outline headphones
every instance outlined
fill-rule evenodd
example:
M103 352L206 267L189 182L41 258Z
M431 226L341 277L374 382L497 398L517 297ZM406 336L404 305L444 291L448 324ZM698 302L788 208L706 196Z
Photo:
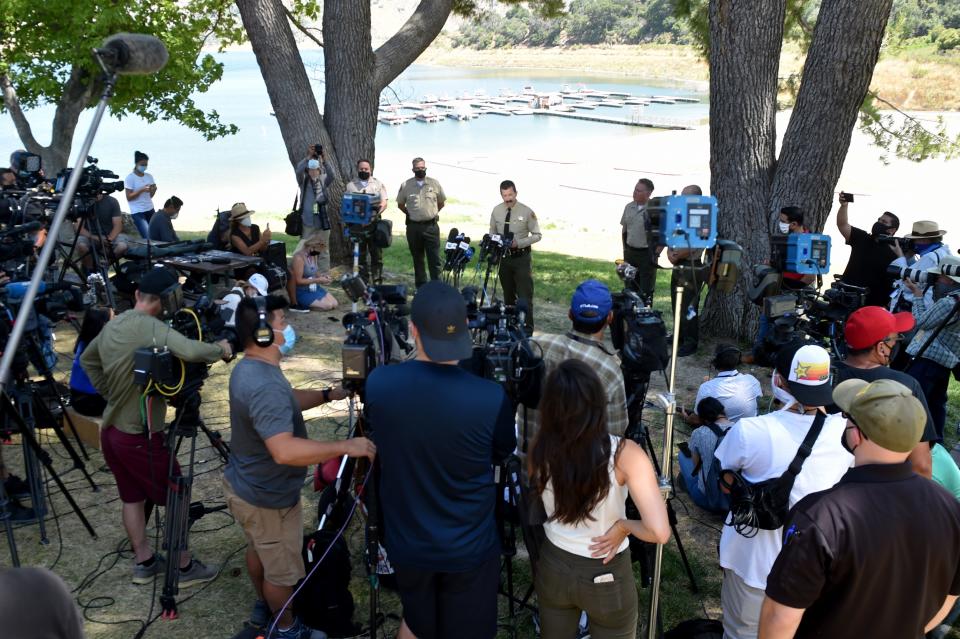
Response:
M736 366L739 366L741 362L740 359L743 352L737 347L729 344L719 349L715 353L714 357L711 361L711 366L716 369L718 368L717 361L724 355L730 353L737 353L737 362Z
M274 334L273 329L269 324L267 318L268 313L266 303L266 298L262 296L257 296L252 299L256 302L258 316L257 325L254 330L254 340L257 345L264 348L270 346L274 341Z

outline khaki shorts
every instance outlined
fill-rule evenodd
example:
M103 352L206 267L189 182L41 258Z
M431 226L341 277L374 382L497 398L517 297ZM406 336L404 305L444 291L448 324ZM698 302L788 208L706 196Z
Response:
M242 527L249 546L254 549L263 566L265 579L272 584L278 586L294 586L306 575L301 552L303 543L303 528L302 509L299 500L294 507L283 509L271 509L254 506L236 495L228 481L224 478L223 483L225 499L231 513Z

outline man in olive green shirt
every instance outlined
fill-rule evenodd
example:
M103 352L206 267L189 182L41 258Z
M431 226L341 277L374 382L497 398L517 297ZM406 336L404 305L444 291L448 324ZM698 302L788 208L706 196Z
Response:
M166 407L163 395L153 394L143 399L147 407L145 424L140 409L143 389L134 384L134 352L144 347L166 348L183 361L211 363L232 358L232 350L226 339L213 345L188 339L157 319L163 309L162 297L174 293L179 284L177 277L166 268L156 268L145 273L141 279L134 307L106 324L101 332L86 348L81 357L81 364L96 389L108 401L103 416L101 444L104 457L114 476L122 505L122 519L134 552L133 584L147 584L163 570L162 560L153 553L146 534L146 503L165 506L171 454L163 435ZM179 558L181 588L198 584L216 577L217 569L203 564L184 551ZM174 472L180 472L174 461Z
M625 206L621 219L624 260L638 269L636 280L642 297L651 305L655 287L657 250L652 244L649 232L649 220L646 208L654 188L653 181L642 177L635 186L632 200Z
M503 290L504 303L514 305L518 299L525 300L527 305L525 324L528 333L533 334L533 286L531 245L543 239L536 215L529 207L517 201L517 193L515 183L506 179L500 185L500 193L503 201L493 209L490 221L490 233L502 235L513 234L510 247L500 264L499 277Z
M440 280L441 263L440 256L440 234L438 222L438 216L445 203L445 194L439 182L426 176L425 159L417 157L412 162L414 177L403 183L397 196L398 208L406 215L406 235L413 260L415 273L415 283L418 288L427 281L427 267L429 270L429 280ZM426 269L423 263L426 255Z

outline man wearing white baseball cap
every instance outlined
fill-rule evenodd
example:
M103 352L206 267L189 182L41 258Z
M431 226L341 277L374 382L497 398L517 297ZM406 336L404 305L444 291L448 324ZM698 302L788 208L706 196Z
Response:
M731 427L714 453L724 471L737 471L747 482L756 483L784 475L818 416L832 401L830 357L825 348L807 343L797 342L783 347L777 355L772 384L774 395L784 406L780 410L761 416L744 418ZM758 635L758 626L767 576L781 548L782 530L757 530L753 537L742 536L732 525L725 525L720 540L720 564L724 572L721 596L723 615L724 637L730 639L755 639ZM846 421L839 415L827 415L820 431L794 482L788 502L791 507L805 495L833 487L853 463L853 456L840 445Z

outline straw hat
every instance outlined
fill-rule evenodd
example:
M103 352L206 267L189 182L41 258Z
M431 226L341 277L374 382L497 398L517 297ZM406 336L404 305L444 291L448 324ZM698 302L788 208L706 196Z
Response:
M918 221L913 224L911 233L905 237L908 239L914 240L923 239L929 239L942 237L947 232L939 229L939 224L935 221Z
M247 209L246 204L239 202L234 204L231 208L229 221L232 222L240 220L250 216L255 211Z

